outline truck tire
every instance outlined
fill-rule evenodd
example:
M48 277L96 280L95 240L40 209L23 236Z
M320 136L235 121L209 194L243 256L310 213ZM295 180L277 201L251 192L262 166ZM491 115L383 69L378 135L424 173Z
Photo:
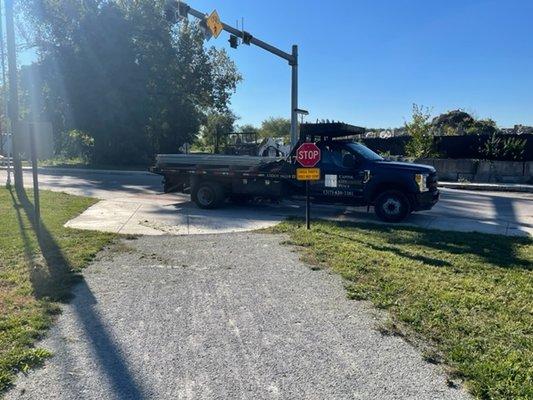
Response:
M399 222L405 219L411 212L411 206L408 197L403 192L396 190L388 190L379 194L376 198L374 204L375 214L382 220L386 222Z
M224 191L222 187L219 183L213 182L201 182L196 185L192 191L191 197L193 201L199 208L204 209L215 209L220 207L225 200Z

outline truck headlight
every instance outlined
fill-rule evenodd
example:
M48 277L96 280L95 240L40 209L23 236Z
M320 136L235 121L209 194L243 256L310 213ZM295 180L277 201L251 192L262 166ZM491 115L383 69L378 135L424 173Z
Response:
M419 189L420 192L425 192L429 190L427 186L427 180L429 176L429 174L415 174L415 180Z

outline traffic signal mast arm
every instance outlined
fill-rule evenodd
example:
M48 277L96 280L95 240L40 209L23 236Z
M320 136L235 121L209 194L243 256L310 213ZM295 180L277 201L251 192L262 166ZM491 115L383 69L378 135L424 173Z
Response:
M285 52L265 42L254 37L248 32L239 30L223 22L221 22L223 30L242 39L245 44L253 44L284 59L288 61L289 65L297 65L297 56ZM203 21L206 18L206 14L195 9L182 2L174 2L175 6L179 8L179 12L184 14L187 13Z

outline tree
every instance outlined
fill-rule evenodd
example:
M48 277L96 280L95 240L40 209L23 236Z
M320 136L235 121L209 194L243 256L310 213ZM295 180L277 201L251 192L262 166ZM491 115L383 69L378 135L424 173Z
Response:
M431 116L429 108L427 108L413 104L412 113L412 121L405 124L405 131L412 137L406 146L406 154L411 157L418 158L424 158L433 156L435 154L434 145L434 137L430 120Z
M281 137L286 138L290 137L291 122L289 119L280 117L270 117L262 122L261 127L259 131L261 137L272 137L277 138Z
M185 22L175 25L168 24L163 15L164 0L136 0L28 0L21 4L31 41L38 47L39 61L32 67L38 86L42 106L37 112L54 123L57 151L68 141L68 132L74 130L82 132L94 139L92 161L98 163L148 163L155 152L175 152L184 142L192 142L211 113L230 114L230 98L242 78L224 50L205 49L203 37L197 24Z
M435 131L440 135L447 136L471 134L482 135L491 135L499 131L494 120L490 119L476 119L471 115L462 110L452 110L435 117L432 122L432 125Z
M223 113L214 111L207 114L205 122L201 129L201 134L199 138L199 144L201 148L207 149L211 149L218 152L220 146L226 145L228 136L227 134L234 131L234 124L236 117L233 113L229 112Z
M238 126L236 130L237 132L244 133L259 133L259 128L251 124L243 124L245 125Z

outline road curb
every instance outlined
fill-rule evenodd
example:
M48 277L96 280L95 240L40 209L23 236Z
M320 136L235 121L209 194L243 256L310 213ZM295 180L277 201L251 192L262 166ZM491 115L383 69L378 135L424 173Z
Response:
M477 183L448 182L439 182L438 186L444 188L465 190L482 191L491 191L512 192L533 193L533 185L517 184Z

